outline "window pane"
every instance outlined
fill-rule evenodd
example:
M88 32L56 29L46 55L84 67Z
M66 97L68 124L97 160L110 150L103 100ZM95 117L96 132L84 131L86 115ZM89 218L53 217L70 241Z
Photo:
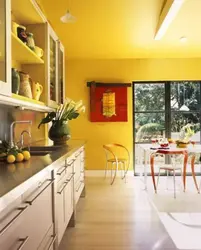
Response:
M200 84L196 82L172 82L171 85L171 109L174 110L188 111L189 110L197 110L199 109L200 99Z
M184 139L185 136L187 139L198 142L200 142L200 122L199 113L187 113L173 112L171 116L171 137L174 139Z
M147 84L143 83L141 84L135 84L135 111L145 111L164 110L165 108L165 85L163 84Z
M165 114L163 113L136 113L135 116L135 141L138 142L150 142L153 137L163 136L165 124Z

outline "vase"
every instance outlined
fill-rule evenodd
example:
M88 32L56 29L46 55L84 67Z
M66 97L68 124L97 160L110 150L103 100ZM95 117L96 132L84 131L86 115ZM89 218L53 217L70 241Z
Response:
M14 68L12 68L12 93L17 94L19 93L20 83L20 78L18 70Z
M23 72L19 72L20 74L20 85L19 94L21 95L32 99L32 92L30 82L32 82L32 81L28 74Z
M70 132L68 124L68 121L66 121L56 120L55 122L54 120L48 134L49 138L54 142L54 145L63 145L67 144L67 142L70 138Z

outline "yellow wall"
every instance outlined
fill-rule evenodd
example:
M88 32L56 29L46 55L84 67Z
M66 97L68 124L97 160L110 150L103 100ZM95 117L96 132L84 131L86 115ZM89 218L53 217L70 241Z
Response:
M104 169L105 157L102 147L103 144L114 142L118 142L128 147L132 153L132 89L128 87L128 122L118 123L93 123L89 121L89 90L86 86L86 81L112 82L126 83L139 80L197 80L201 79L201 59L126 59L124 60L66 60L66 76L67 80L66 89L66 95L71 98L77 100L82 99L85 104L87 109L85 114L77 119L70 122L72 138L77 139L86 139L87 169Z

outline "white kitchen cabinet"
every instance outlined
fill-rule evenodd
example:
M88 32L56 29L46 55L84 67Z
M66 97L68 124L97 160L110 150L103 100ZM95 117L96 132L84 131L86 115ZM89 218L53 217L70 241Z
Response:
M58 245L59 244L61 240L69 222L74 209L74 196L73 183L73 179L74 175L71 167L73 163L72 161L72 164L66 166L66 168L65 175L58 181L57 186L56 202L57 220Z
M77 151L74 155L75 156L74 169L75 176L74 181L74 189L75 195L74 193L75 199L75 203L76 205L82 193L85 186L84 181L84 158L85 156L84 147L83 147Z
M26 225L23 226L22 233L24 229L24 232L28 233L29 237L29 239L24 249L30 250L34 250L37 249L43 240L50 227L53 225L53 214L52 191L52 186L53 182L51 179L47 179L43 182L41 182L40 187L35 190L34 190L30 196L26 198L24 202L29 205L29 209L25 212L24 217L25 222L26 220Z
M59 103L63 104L65 100L65 51L64 47L61 42L62 41L58 41L58 103Z
M47 89L47 98L48 106L52 107L56 107L58 102L58 38L56 34L49 24L47 22L47 61L46 65L47 83L48 88Z
M28 189L20 195L21 196L8 207L3 210L0 214L0 249L5 250L14 250L18 249L25 250L53 250L58 249L59 244L70 221L71 227L75 219L76 204L78 201L84 188L84 164L81 159L84 159L84 148L82 147L65 160L58 160L54 170L44 169L39 175L32 179ZM76 186L74 176L77 175Z
M64 103L65 97L65 51L64 47L54 31L48 23L47 24L47 56L46 54L47 61L46 65L47 83L47 97L46 95L48 106L55 108L59 104Z
M28 205L26 206L19 205L17 204L15 209L13 209L0 220L0 249L5 250L11 250L22 249L19 247L25 247L29 238L29 235L25 232L24 234L22 231L22 225L25 223L24 218L24 214L28 208Z
M10 4L10 0L0 0L0 35L1 33L0 40L0 94L10 96L11 94L11 23Z
M38 182L38 181L23 195L21 200L16 202L10 207L6 213L0 215L0 249L5 250L17 250L15 249L32 250L41 249L45 250L48 248L38 247L47 245L50 246L54 238L53 211L52 194L52 190L53 180L49 179L49 175L47 179L43 179Z

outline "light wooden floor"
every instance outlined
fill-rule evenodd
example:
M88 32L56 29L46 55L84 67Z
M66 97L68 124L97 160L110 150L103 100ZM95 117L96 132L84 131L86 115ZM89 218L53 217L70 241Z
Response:
M150 204L146 194L143 190L139 180L129 176L126 185L122 180L118 180L111 186L104 178L88 177L86 181L86 189L87 195L79 201L77 212L77 222L75 228L68 228L66 231L60 246L60 250L132 250L158 250L177 249L159 219L157 214Z

